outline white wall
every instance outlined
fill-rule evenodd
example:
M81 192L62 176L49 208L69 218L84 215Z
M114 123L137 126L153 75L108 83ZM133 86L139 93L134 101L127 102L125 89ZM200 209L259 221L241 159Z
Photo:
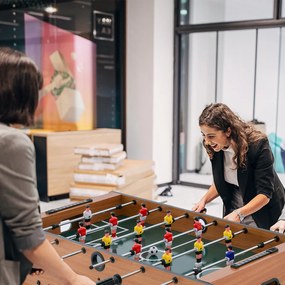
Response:
M173 100L173 57L174 35L174 0L127 0L127 47L126 52L127 66L126 99L127 97L126 108L127 120L126 149L129 159L152 159L155 163L155 172L157 176L157 184L172 182L172 136L173 128L172 124L173 116L172 106Z

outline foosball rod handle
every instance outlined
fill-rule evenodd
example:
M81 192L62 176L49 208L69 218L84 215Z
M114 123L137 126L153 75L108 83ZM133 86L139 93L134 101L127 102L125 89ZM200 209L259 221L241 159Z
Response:
M173 284L171 283L176 284L178 283L178 279L175 275L172 279L164 283L160 284L160 285L164 285Z
M52 241L51 240L51 244L55 244L58 245L59 244L59 240L57 238L55 239Z
M89 266L89 270L90 268L91 270L97 267L99 267L105 264L110 262L113 263L115 262L115 258L111 256L109 259L96 264L93 264Z

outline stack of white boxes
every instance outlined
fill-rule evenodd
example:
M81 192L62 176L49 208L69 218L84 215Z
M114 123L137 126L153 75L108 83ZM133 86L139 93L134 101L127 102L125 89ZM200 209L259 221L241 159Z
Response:
M133 195L144 198L152 199L154 190L156 189L154 167L153 161L149 160L132 160L126 159L127 155L123 148L123 144L94 144L92 145L84 145L76 147L74 151L75 155L81 155L81 159L73 175L74 181L70 188L70 198L76 200L91 198L100 195L105 194L110 191L118 191L127 194Z

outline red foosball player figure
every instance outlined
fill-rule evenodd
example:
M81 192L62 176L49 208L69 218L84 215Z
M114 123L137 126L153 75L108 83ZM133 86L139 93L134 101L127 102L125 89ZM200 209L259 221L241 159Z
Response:
M165 248L169 248L171 250L173 239L173 235L170 228L166 228L165 230L166 232L164 236Z
M84 223L86 228L89 229L91 225L92 212L89 205L86 205L86 208L83 213Z
M197 241L194 243L195 255L196 257L195 270L200 270L202 266L202 257L204 248L204 244L201 238L202 237L197 237Z
M225 232L224 230L223 235L225 239L226 246L228 247L232 245L232 241L233 235L229 225L226 225L225 228Z
M135 227L134 228L134 232L136 233L136 237L141 243L142 239L142 235L144 230L142 224L141 226L141 221L139 220L137 220L137 223Z
M113 212L110 213L111 217L109 220L109 222L111 233L113 239L117 237L116 233L117 231L118 222L118 218L117 218L115 213Z
M85 243L86 238L86 234L87 232L83 222L79 222L79 228L78 228L76 236L79 240L79 242L84 243Z
M174 220L173 218L170 210L168 210L165 217L164 216L165 228L170 228L171 230L171 226L174 221Z
M165 268L165 269L169 271L171 270L172 260L172 254L170 249L169 248L165 248L165 251L163 255L162 256L162 261L161 259L162 264Z
M202 226L201 222L200 222L198 217L195 217L194 220L194 224L193 226L196 237L197 239L197 237L201 237L202 235L203 226Z
M101 244L104 249L109 252L110 251L110 247L112 243L112 239L108 230L107 231L106 229L105 234L102 239Z
M132 256L133 254L134 256L134 260L138 260L137 261L139 260L139 256L142 251L142 246L140 241L136 238L134 240L135 244L132 247L131 251L130 251Z
M235 253L232 247L233 246L228 246L227 249L225 256L226 260L226 264L229 266L233 264L234 263L234 259Z
M148 209L147 209L145 204L143 202L141 205L141 208L139 212L139 216L141 221L141 223L143 227L145 226L145 222L148 215L149 214Z

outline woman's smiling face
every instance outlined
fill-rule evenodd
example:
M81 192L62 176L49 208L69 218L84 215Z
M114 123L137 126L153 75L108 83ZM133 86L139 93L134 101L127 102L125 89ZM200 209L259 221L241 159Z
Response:
M225 132L221 130L217 130L216 128L212 128L206 125L201 125L200 127L202 135L205 141L206 145L210 146L215 152L218 152L223 149L229 147L230 142L229 140L230 132L231 134L230 128Z

